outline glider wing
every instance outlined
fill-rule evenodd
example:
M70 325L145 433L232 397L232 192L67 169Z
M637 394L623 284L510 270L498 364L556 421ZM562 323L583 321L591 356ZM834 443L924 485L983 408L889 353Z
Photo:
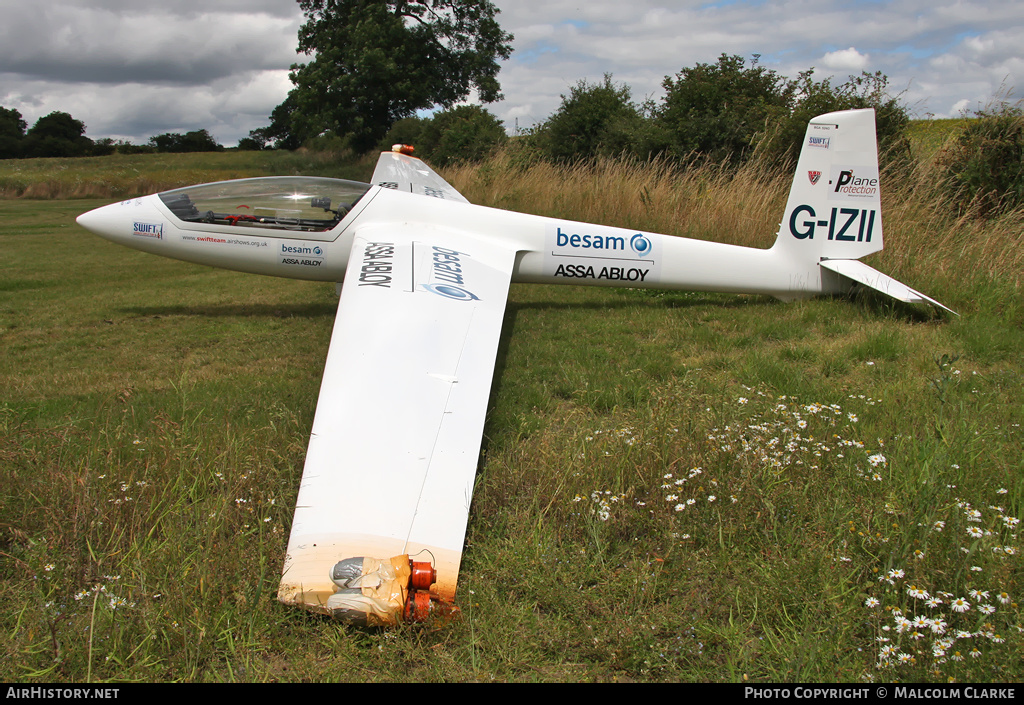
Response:
M454 188L419 159L396 152L382 152L372 177L372 184L388 188L465 203L470 202Z
M516 252L501 243L452 229L406 224L371 224L356 230L331 340L302 479L279 594L280 600L360 623L392 623L402 618L404 587L389 587L392 575L408 569L408 559L431 563L437 574L431 595L450 603L454 595L506 299Z

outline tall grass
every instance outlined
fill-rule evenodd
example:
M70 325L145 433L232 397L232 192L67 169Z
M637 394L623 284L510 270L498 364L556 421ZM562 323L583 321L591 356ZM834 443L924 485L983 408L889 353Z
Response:
M595 161L560 165L547 162L523 163L513 150L503 151L483 165L466 165L446 170L445 175L472 203L588 222L627 226L654 232L730 242L766 248L772 244L789 187L776 170L762 163L750 163L737 171L721 165L684 166L664 158L651 162L602 158Z
M515 210L754 247L770 247L774 241L793 177L791 168L754 160L737 169L714 164L682 165L664 160L649 162L607 159L563 165L542 162L523 162L513 150L505 150L483 165L464 165L444 172L451 183L474 203ZM1019 287L1024 269L1024 211L1018 210L987 222L956 214L940 184L940 171L933 158L910 164L895 164L883 178L883 210L886 248L873 259L894 276L907 278L924 291L934 281L945 294L944 282L998 278L1011 287Z
M593 680L598 681L1018 681L1024 676L1020 520L1024 512L1024 328L1021 291L1021 213L984 223L955 218L935 189L929 164L885 176L885 249L872 263L962 312L958 319L872 298L781 303L766 297L518 285L511 289L457 597L462 619L385 631L356 629L283 607L274 598L335 306L332 286L220 272L119 248L74 228L73 217L100 201L0 199L0 389L0 599L0 677L7 681ZM773 242L792 174L755 163L741 170L607 161L567 166L523 163L506 153L482 166L453 168L444 175L471 200L486 205L764 247ZM232 168L180 160L180 169Z

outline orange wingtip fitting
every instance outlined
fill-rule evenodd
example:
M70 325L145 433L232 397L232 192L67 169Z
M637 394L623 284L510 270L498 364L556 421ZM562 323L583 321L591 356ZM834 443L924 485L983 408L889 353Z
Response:
M391 151L407 155L412 155L414 151L414 146L410 145L400 144L394 144Z

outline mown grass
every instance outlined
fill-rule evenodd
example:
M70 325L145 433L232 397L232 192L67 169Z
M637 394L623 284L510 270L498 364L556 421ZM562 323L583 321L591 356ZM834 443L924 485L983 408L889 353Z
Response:
M871 262L961 312L953 318L871 297L780 303L763 297L513 285L498 361L458 595L462 619L384 631L354 629L283 607L274 596L334 311L333 287L211 270L118 248L77 229L72 218L99 201L0 200L0 242L5 256L0 282L0 460L5 491L0 497L1 676L8 681L588 680L781 681L1015 681L1024 676L1019 530L1024 456L1020 214L985 224L951 219L931 190L925 165L886 193L886 249ZM713 170L689 174L608 163L560 170L499 159L482 168L450 171L445 176L477 203L764 246L772 240L789 180L761 166L734 179Z
M272 175L314 175L365 181L369 179L375 158L353 158L349 153L299 151L295 152L279 151L234 151L191 154L143 154L80 158L16 159L0 160L0 198L64 199L97 198L115 199L133 197L200 183Z

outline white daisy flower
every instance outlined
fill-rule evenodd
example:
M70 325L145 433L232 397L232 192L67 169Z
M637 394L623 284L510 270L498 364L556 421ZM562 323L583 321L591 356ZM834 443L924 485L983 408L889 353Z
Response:
M951 609L956 612L961 613L968 611L970 608L970 604L965 598L961 597L951 602Z

